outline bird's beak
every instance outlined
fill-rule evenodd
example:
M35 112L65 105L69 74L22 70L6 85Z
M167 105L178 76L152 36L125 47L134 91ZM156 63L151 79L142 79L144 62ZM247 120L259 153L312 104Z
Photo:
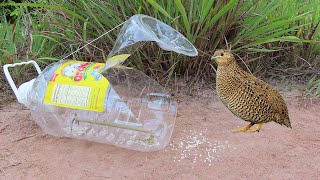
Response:
M211 57L211 60L217 59L218 58L222 56L214 55Z

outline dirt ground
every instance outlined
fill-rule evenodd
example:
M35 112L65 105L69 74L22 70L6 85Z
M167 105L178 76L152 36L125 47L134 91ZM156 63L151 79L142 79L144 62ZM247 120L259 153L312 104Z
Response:
M285 98L288 105L292 125L292 129L273 123L264 124L262 131L253 133L231 133L230 130L246 125L246 122L239 119L229 112L213 94L209 92L203 95L194 97L183 95L176 96L179 106L176 124L171 143L162 151L147 153L132 151L105 144L67 138L59 138L46 135L30 118L30 111L16 103L11 103L0 109L0 179L84 179L88 180L101 179L316 179L320 178L320 104L315 102L311 103L302 103L295 93L286 93Z

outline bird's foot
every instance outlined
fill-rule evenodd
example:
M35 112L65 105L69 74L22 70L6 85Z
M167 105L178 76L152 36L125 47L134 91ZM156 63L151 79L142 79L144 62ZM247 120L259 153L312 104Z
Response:
M262 123L258 123L260 124L257 124L257 127L253 129L249 129L245 132L259 132L260 131L262 127Z
M250 124L240 129L230 131L233 132L248 132L246 131L250 130L250 128L255 124L251 123Z
M259 132L261 130L257 128L253 128L255 129L250 129L244 132Z
M262 123L257 124L257 127L253 129L249 129L255 124L251 123L250 124L243 128L237 130L233 130L230 132L259 132L260 131L262 127Z

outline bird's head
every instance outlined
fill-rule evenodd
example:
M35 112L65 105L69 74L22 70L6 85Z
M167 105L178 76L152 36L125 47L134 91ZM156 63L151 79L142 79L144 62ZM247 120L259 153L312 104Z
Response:
M217 50L211 58L212 61L214 59L218 65L227 65L231 63L235 62L235 59L233 55L230 51L226 50Z

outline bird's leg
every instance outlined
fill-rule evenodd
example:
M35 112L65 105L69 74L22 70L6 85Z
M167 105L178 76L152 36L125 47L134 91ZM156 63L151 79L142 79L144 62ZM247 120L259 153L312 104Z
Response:
M258 123L256 128L247 130L247 132L259 132L262 127L262 123Z
M249 130L254 124L255 123L250 123L250 124L240 129L230 131L233 132L245 132Z

